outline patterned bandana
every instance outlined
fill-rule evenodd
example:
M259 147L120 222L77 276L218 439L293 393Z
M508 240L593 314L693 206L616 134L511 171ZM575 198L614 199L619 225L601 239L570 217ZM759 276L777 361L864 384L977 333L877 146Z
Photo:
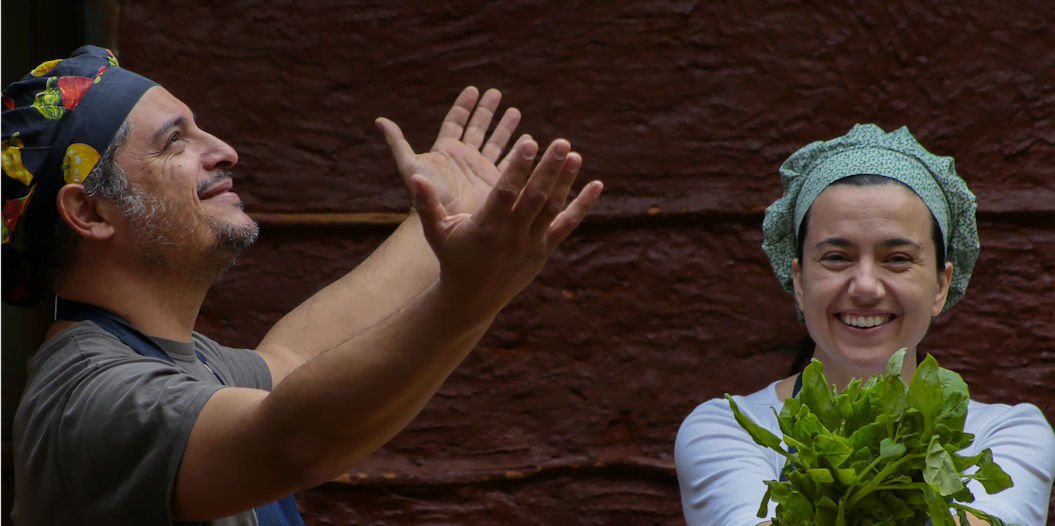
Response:
M924 149L904 127L888 134L877 126L858 124L845 136L828 141L814 142L795 152L780 168L784 195L765 210L763 248L783 288L794 296L791 262L796 256L797 234L803 218L814 200L826 187L835 181L850 176L866 174L885 176L906 184L922 199L939 224L946 249L946 260L954 266L944 312L963 297L980 247L976 228L975 199L963 179L956 175L952 158L933 155ZM795 305L801 322L803 314Z
M109 50L93 46L84 46L74 51L70 58L45 62L2 92L2 146L3 196L2 221L3 301L13 304L29 304L36 300L25 278L29 271L24 255L27 242L24 225L27 209L34 218L50 224L56 217L55 200L58 191L64 184L81 184L94 167L129 113L144 93L157 83L119 67L116 58Z

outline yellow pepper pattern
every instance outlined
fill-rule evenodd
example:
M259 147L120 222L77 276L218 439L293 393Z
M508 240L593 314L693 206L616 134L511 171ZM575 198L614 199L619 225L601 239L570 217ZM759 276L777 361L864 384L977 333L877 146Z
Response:
M31 74L35 76L39 76L43 75L47 73L52 69L62 60L60 59L56 59L54 60L48 61L41 64L31 71Z
M33 195L34 188L30 188L29 194L21 198L8 200L4 205L2 209L2 236L1 240L3 245L9 243L11 235L26 206Z
M78 143L74 143L68 147L61 166L66 184L81 184L85 180L100 158L99 154L89 145Z
M26 170L22 162L20 149L23 145L23 141L17 137L19 132L15 132L8 140L3 140L0 144L0 162L3 172L26 185L29 185L33 178L33 174Z
M50 77L47 82L47 86L45 90L37 94L32 107L36 108L45 118L53 120L61 118L65 110L62 103L61 91L55 85L57 77Z

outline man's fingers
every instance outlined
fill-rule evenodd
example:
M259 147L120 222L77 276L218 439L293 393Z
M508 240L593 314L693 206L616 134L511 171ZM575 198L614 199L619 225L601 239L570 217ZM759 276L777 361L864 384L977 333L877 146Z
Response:
M447 214L439 200L438 193L434 185L421 174L412 174L411 179L411 185L415 196L414 206L420 216L425 237L434 250L442 243L445 237L443 224Z
M456 140L460 140L464 131L464 127L468 120L476 103L478 96L478 91L475 87L469 86L463 90L446 116L441 126L441 129L437 137L437 142L442 139L449 138Z
M546 234L547 247L550 251L554 250L581 222L596 202L603 189L603 184L599 181L593 181L587 185L573 201L566 210L557 216L550 226Z
M505 167L502 171L497 182L490 192L484 204L478 212L481 218L481 222L504 222L508 216L510 211L517 202L528 179L534 159L537 154L538 146L533 140L527 139L518 143L504 161Z
M401 174L405 173L410 167L416 159L416 154L404 137L398 125L386 118L381 117L374 122L382 132L393 156L397 164L397 167Z
M549 229L550 225L564 208L569 193L582 163L581 155L571 151L567 156L565 161L558 175L554 186L545 204L532 224L531 230L533 235L543 234Z
M493 163L497 163L500 156L519 123L521 116L520 111L514 108L508 108L488 140L481 151L483 156Z
M484 141L488 129L495 113L501 100L501 93L496 89L489 89L482 96L466 128L462 137L462 142L475 149L479 150Z
M570 143L563 139L556 139L548 148L526 184L512 210L512 218L516 223L529 228L547 202L567 157L570 152Z
M523 143L527 141L533 140L529 134L525 134L520 136L504 159L497 166L498 173L503 173L508 165L510 160L514 157L514 154L521 145Z

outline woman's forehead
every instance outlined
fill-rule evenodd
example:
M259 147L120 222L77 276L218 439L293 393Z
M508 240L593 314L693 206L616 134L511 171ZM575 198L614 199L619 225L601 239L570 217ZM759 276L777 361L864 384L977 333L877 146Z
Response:
M817 239L835 234L867 239L895 234L922 242L929 238L931 226L930 211L919 196L910 189L899 183L879 186L862 186L832 185L821 192L811 205L809 213L809 224L807 236Z

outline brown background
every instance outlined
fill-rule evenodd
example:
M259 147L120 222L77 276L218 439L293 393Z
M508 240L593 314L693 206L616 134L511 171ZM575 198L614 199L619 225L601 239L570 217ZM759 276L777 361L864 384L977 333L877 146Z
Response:
M500 314L491 331L408 428L344 479L297 495L307 524L683 524L671 450L679 423L697 404L725 393L750 393L785 375L792 355L772 349L804 334L760 249L762 209L781 194L777 168L797 147L844 134L855 123L874 122L889 131L904 124L932 152L955 157L959 172L978 196L981 251L970 290L960 304L937 320L921 347L963 375L981 402L1034 403L1055 421L1055 9L1049 0L846 2L836 8L816 2L327 1L137 1L113 2L119 13L113 34L123 65L159 81L196 111L199 123L240 151L235 188L262 223L261 240L207 297L196 328L228 345L253 346L283 313L363 260L395 225L368 212L405 212L407 200L373 119L383 115L401 124L414 148L428 148L449 105L463 86L498 87L525 114L521 130L542 141L567 137L586 160L580 178L602 178L607 188L593 216L565 242L535 281Z

